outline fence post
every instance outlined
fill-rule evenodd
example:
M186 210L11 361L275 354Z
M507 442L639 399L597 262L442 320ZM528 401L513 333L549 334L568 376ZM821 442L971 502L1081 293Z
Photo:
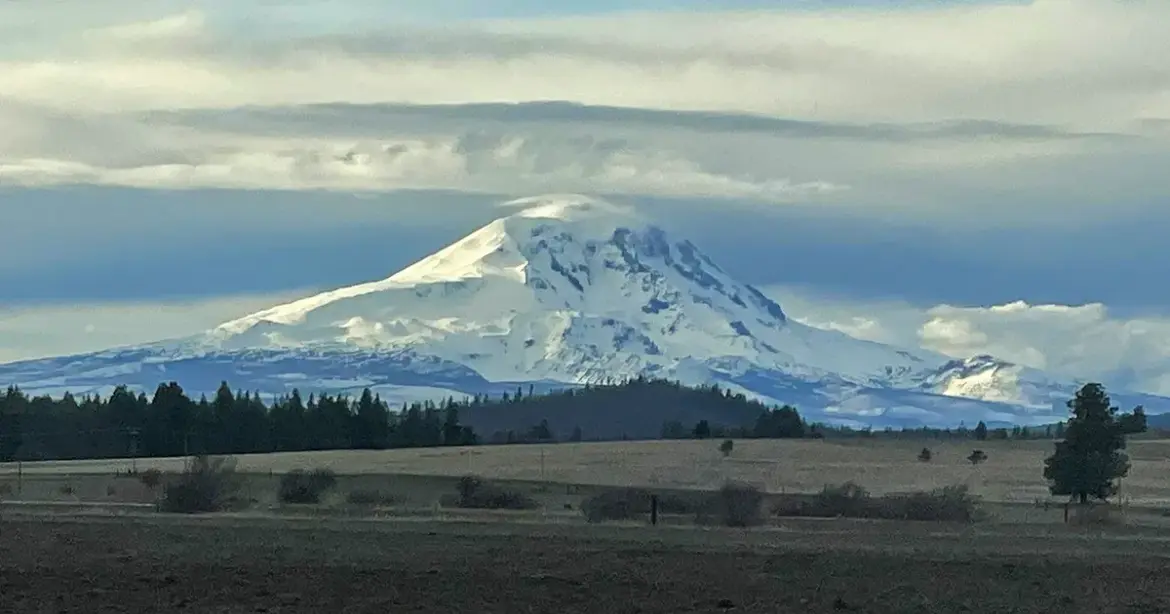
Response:
M651 524L656 526L658 523L658 497L655 493L655 495L651 495Z

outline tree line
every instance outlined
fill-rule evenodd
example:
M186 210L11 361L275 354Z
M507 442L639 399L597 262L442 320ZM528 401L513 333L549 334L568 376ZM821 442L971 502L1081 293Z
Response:
M345 395L311 394L306 398L297 390L265 402L259 393L235 390L224 381L211 398L192 399L176 381L160 384L151 397L119 385L106 399L98 395L29 396L13 386L0 395L0 461L236 454L341 449L380 449L585 440L580 426L557 433L542 416L578 416L603 407L623 412L645 407L667 407L719 415L759 416L750 437L802 437L809 429L794 407L775 408L716 386L687 387L675 382L639 377L619 382L535 394L532 387L494 397L476 395L459 400L414 402L395 408L367 388L356 399ZM467 416L517 413L535 417L527 429L497 431L485 437L468 425Z
M58 399L47 396L29 397L13 386L0 396L0 460L52 460L59 459L173 456L196 454L229 454L342 449L372 449L469 445L479 443L475 432L460 421L460 411L469 405L449 399L442 403L420 402L402 406L400 411L392 411L386 402L366 388L356 400L345 395L311 394L306 400L297 389L266 404L259 393L233 391L225 381L211 398L191 399L177 382L160 384L151 398L119 385L107 399L94 394L78 398L68 392Z

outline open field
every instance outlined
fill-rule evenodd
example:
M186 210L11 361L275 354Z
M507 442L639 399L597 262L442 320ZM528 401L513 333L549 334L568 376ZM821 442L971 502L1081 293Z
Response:
M1170 585L1164 581L1166 538L1150 534L1095 536L1072 530L953 527L928 523L888 523L792 521L773 529L742 530L499 523L280 519L245 516L98 518L7 515L0 523L0 612L115 613L467 612L471 613L562 612L566 613L821 612L914 613L1007 612L1113 613L1170 611Z
M830 441L755 441L738 441L730 458L722 458L716 441L649 442L253 455L238 457L245 511L195 516L157 514L151 505L158 493L124 472L131 467L178 471L184 459L30 463L0 467L0 549L0 612L188 612L230 614L249 612L558 612L573 613L812 612L918 613L999 612L1170 612L1170 585L1162 581L1170 550L1170 520L1158 505L1170 499L1170 485L1162 480L1170 443L1152 440L1131 443L1134 470L1126 491L1148 506L1133 505L1122 523L1089 527L1062 524L1062 510L1031 505L1047 496L1039 469L1050 442L983 442L990 460L976 467L964 460L972 445L872 440ZM988 520L973 524L832 519L769 518L762 527L738 530L695 526L693 514L663 515L657 528L639 520L588 525L579 510L583 499L615 485L647 486L663 492L716 488L729 478L758 482L781 499L853 479L882 494L965 482L987 499ZM457 478L471 471L535 498L538 509L520 511L459 509L440 505L456 491ZM335 489L318 505L281 505L275 498L281 474L293 468L329 467L340 473ZM347 495L361 489L386 496L386 505L361 506L347 502ZM915 460L923 444L935 451L931 464Z
M964 483L989 502L1029 503L1050 497L1041 475L1042 460L1052 449L1051 441L955 442L859 439L855 440L739 440L730 458L722 458L716 441L666 441L497 446L376 451L336 451L238 456L239 471L260 475L283 473L295 468L328 467L346 476L409 475L454 477L472 472L490 478L564 484L584 484L713 490L730 478L754 483L773 493L814 493L825 485L855 480L876 494L933 488ZM1136 505L1170 507L1170 440L1131 441L1129 451L1133 466L1123 485L1123 498ZM90 475L111 475L131 468L129 460L24 463L25 479ZM154 466L165 471L178 471L185 461L177 459L138 459L139 470ZM975 467L964 459L975 446L987 451L989 460ZM0 463L0 484L14 482L16 465ZM928 464L915 460L922 446L931 447L935 459Z

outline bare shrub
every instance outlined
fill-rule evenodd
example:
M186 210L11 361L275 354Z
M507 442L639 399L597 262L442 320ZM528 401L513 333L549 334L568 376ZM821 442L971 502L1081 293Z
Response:
M461 477L457 487L459 495L457 503L458 507L473 509L500 509L523 510L534 509L538 507L537 502L527 494L514 490L506 489L486 481L476 476L468 476Z
M938 521L972 522L979 518L979 498L971 493L966 485L956 485L933 490L871 497L866 489L852 481L838 486L826 486L821 492L811 498L783 501L772 509L773 515L784 516L831 517Z
M159 486L162 482L163 474L158 468L149 468L138 474L138 480L149 489L153 490Z
M644 489L623 488L604 491L585 500L581 505L581 510L588 522L616 521L627 520L644 517L650 513L652 493Z
M580 507L588 522L617 521L644 518L651 514L652 498L656 495L652 491L634 488L616 488L601 492L585 500ZM683 494L657 494L659 512L666 514L697 514L709 508L706 493L696 493L690 496Z
M921 521L938 521L971 522L977 519L979 498L969 493L967 485L954 485L926 492L921 491L900 495L886 495L875 501L880 517L884 518Z
M868 490L853 481L836 486L825 486L821 492L815 498L811 505L811 509L808 515L830 517L838 516L849 517L867 517L871 504L871 499Z
M281 502L296 504L315 504L320 503L322 496L336 486L336 477L333 471L326 468L317 468L307 472L302 469L295 469L281 476L278 495Z
M202 513L219 511L228 507L234 500L234 496L239 487L239 480L235 470L235 459L231 457L219 457L195 456L189 463L186 469L165 485L163 496L160 502L160 509L165 512L184 513Z
M356 489L347 494L347 502L354 505L369 506L390 506L397 503L398 499L392 494L377 490L371 489Z
M763 520L762 508L763 494L755 485L733 482L727 482L713 497L712 505L715 517L722 525L730 527L746 527L760 525Z

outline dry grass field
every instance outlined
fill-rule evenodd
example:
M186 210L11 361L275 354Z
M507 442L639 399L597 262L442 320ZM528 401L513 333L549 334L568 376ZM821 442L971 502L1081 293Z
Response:
M1049 441L1001 442L946 442L861 439L853 440L739 440L727 459L718 451L719 441L666 441L497 446L376 451L336 451L238 456L238 470L254 474L280 474L296 468L327 467L344 476L412 475L453 477L471 473L490 478L553 483L713 490L730 478L754 483L773 493L803 493L819 491L824 485L855 481L877 494L965 484L988 502L1030 503L1050 497L1041 474L1043 458L1053 450ZM1128 445L1133 467L1123 484L1123 499L1139 506L1170 506L1170 440L1138 440ZM24 463L25 477L108 475L126 471L132 464L129 460ZM140 459L135 463L140 471L152 466L164 471L179 471L185 460L177 459ZM987 451L988 461L974 466L965 459L975 446ZM0 463L0 484L14 481L16 465ZM915 458L923 445L932 449L933 461L924 464Z
M1059 509L1029 505L1048 496L1040 471L1051 442L981 442L989 460L975 467L965 460L973 443L872 440L737 441L729 458L719 453L719 441L627 442L410 450L245 455L237 458L246 510L190 517L155 513L157 490L124 473L132 466L178 472L184 458L32 463L0 466L0 540L0 612L110 613L491 612L639 613L758 612L848 612L893 613L1016 612L1109 613L1170 611L1170 587L1163 580L1170 521L1162 512L1170 494L1164 471L1170 463L1170 441L1132 441L1133 471L1125 483L1126 496L1153 509L1127 511L1123 522L1089 526L1065 525ZM641 519L588 525L579 510L584 499L611 486L644 486L660 490L716 488L729 478L754 482L776 495L815 492L825 485L855 480L877 494L967 484L988 502L989 519L972 524L834 519L774 518L751 530L696 526L693 516L665 514L656 528ZM530 510L469 510L440 505L465 473L479 474L532 497L540 505ZM281 475L293 469L327 467L339 474L336 486L319 505L285 505L275 500ZM386 495L389 504L363 507L346 499L361 489ZM932 463L916 460L923 445L933 449Z

